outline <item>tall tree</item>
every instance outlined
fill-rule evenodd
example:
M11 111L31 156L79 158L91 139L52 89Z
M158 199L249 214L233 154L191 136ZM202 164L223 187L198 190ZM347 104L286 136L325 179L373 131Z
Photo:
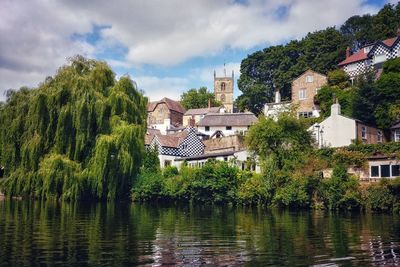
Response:
M207 108L209 100L211 101L211 106L215 107L216 106L220 106L221 104L220 102L215 99L215 97L214 93L208 92L207 87L201 87L198 89L191 89L181 95L181 103L185 109Z
M29 90L25 88L9 94L6 103L0 110L0 166L4 166L5 176L0 182L1 191L10 196L29 196L33 197L74 199L89 197L99 199L111 199L128 197L132 185L141 165L141 161L144 148L144 138L146 115L146 100L136 89L129 77L123 77L116 81L114 73L104 62L86 59L80 56L70 59L70 64L61 67L55 76L47 79L37 88Z

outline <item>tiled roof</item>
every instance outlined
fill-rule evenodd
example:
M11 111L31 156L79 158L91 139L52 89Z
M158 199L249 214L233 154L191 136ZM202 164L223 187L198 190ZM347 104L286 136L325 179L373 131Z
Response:
M368 57L368 53L366 53L365 54L364 49L360 49L360 50L350 56L338 64L339 66L348 64L356 62L367 59Z
M187 110L185 114L184 114L185 116L190 115L204 115L208 113L218 113L220 111L220 107L210 107L212 108L207 108L191 109Z
M158 104L163 103L165 103L170 110L173 110L180 113L185 113L185 109L182 106L179 101L176 101L168 98L164 98L159 101L149 102L147 106L147 111L150 112L154 111L154 110Z
M339 66L348 64L356 62L367 59L368 57L368 53L365 53L363 48L361 48L361 49L350 56L338 64ZM390 38L382 41L380 42L376 42L374 45L381 43L389 47L392 47L396 42L399 38L398 36L396 37Z
M257 121L257 117L252 113L218 113L214 114L213 113L209 114L207 114L204 118L200 120L198 126L248 126L256 122Z
M183 131L173 134L165 135L157 134L157 139L162 147L169 147L178 148L180 143L187 137L188 133L187 131Z
M145 139L145 145L149 145L153 139L156 134L161 134L159 130L157 129L148 128L146 132Z

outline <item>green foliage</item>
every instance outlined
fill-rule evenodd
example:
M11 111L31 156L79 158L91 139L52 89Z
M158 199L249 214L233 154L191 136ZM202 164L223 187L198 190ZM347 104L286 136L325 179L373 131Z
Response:
M329 72L327 76L328 78L328 84L331 86L336 86L342 89L344 89L350 86L350 82L349 81L350 77L349 76L344 70L340 69L336 70L334 70Z
M341 106L341 111L342 115L351 117L353 113L353 106L354 100L353 100L356 96L357 91L353 88L347 89L349 90L344 90L337 86L323 86L318 92L316 99L320 106L321 112L321 117L325 118L330 116L331 107L335 99L337 99Z
M162 173L164 178L169 178L175 176L179 174L179 172L177 168L178 167L172 166L166 166L168 167L164 168Z
M290 179L285 185L277 188L273 199L273 203L278 206L288 207L293 208L304 208L309 207L310 203L310 196L307 191L307 184L306 186L307 181L303 179L304 180L294 179Z
M360 191L358 189L358 181L356 178L352 177L347 174L347 168L342 165L337 165L333 171L332 177L328 179L323 180L318 191L319 191L320 196L326 207L332 210L353 210L360 209L362 205L362 200Z
M369 186L367 189L367 195L368 203L370 207L371 210L376 211L388 211L392 209L393 205L394 198L390 191L389 187L388 186L388 181L384 180L383 180L379 183L381 184L373 185Z
M221 106L221 103L215 99L215 97L214 93L208 92L207 88L206 87L202 87L197 90L198 89L191 89L181 95L181 100L180 102L185 109L191 109L204 108L208 107L208 103L209 99L211 101L211 105L212 107L216 107Z
M128 77L123 77L116 81L113 72L104 62L86 59L80 56L70 59L70 64L61 67L55 76L47 78L38 88L29 90L25 88L10 92L5 104L0 108L0 165L5 167L5 177L0 186L9 196L30 196L34 197L74 199L85 198L112 199L127 197L140 166L143 152L146 115L146 100L136 89Z
M240 172L239 175L239 184L237 196L238 202L242 203L246 205L266 205L271 204L272 196L273 191L271 190L271 186L268 182L262 175L249 172Z
M157 147L151 147L147 148L143 156L143 165L142 170L145 172L159 172L160 170L160 163L158 155L159 155Z

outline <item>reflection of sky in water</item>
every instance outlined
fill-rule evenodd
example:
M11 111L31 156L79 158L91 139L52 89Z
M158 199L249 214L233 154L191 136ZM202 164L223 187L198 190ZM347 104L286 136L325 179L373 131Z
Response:
M400 265L400 217L381 214L355 214L339 215L317 212L283 212L254 209L223 207L154 207L143 205L115 204L86 204L48 203L17 201L1 201L0 206L0 262L5 265L38 265L58 263L68 265L107 265L111 266L128 265L163 266L235 266L239 265L280 266L393 266Z

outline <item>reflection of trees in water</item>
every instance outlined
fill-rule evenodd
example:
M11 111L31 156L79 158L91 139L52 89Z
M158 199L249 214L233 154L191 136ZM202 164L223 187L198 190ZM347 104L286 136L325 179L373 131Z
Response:
M317 212L286 211L214 206L158 206L114 203L97 203L99 204L28 201L1 201L0 206L0 262L5 265L25 265L63 262L72 265L86 264L93 265L127 265L142 264L163 265L167 264L214 265L256 264L295 265L325 264L343 260L351 260L354 256L356 264L399 264L399 248L400 218L387 215L359 215L355 214L339 215Z

